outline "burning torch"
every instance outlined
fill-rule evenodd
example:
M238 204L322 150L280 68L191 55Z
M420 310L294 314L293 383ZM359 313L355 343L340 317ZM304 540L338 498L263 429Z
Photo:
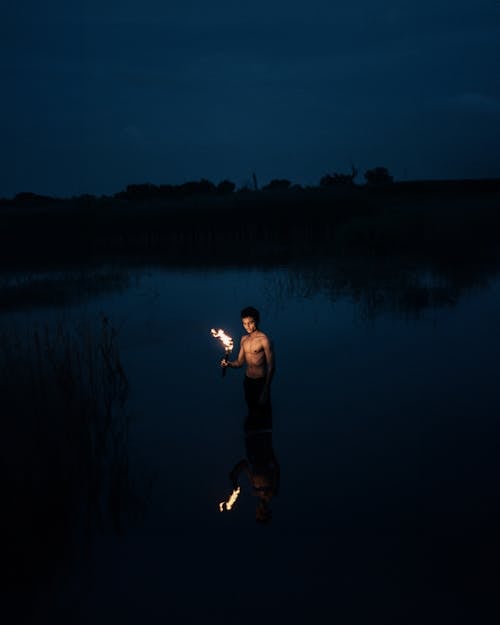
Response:
M224 359L228 360L230 354L233 348L234 343L232 338L225 333L222 329L214 330L216 329L211 329L211 333L214 338L218 338L221 342L224 347L225 351L225 355ZM225 377L227 367L222 368L222 376Z

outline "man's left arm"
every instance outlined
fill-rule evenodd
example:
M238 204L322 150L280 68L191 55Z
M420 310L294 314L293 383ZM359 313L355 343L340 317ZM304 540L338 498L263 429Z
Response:
M266 337L263 343L263 347L265 355L266 361L266 378L264 390L263 394L267 394L269 391L272 379L274 374L275 368L275 359L274 350L271 341Z

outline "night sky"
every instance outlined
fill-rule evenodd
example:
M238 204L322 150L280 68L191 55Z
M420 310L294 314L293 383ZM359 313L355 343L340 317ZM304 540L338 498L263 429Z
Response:
M249 183L254 170L261 185L274 178L287 178L296 183L316 185L325 173L349 170L353 162L361 173L374 166L386 166L396 179L499 177L500 173L500 0L402 0L338 2L334 0L255 0L251 3L151 0L17 0L2 8L0 24L0 57L2 84L0 103L0 198L26 191L60 196L115 193L131 183L176 184L205 177L216 183L227 177L239 186Z

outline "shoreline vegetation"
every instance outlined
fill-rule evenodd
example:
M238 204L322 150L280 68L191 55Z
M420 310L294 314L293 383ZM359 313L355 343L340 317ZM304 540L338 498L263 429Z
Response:
M318 187L302 187L287 180L275 180L262 188L236 190L233 183L225 180L217 185L205 180L179 185L129 185L126 190L111 196L98 197L87 195L71 198L51 198L30 193L21 193L11 199L0 200L0 267L7 270L43 264L61 266L77 263L97 263L115 260L134 263L141 260L176 265L196 264L245 266L263 263L284 263L297 258L305 259L317 256L357 255L383 257L403 256L438 261L464 258L497 259L500 239L500 179L394 182L384 167L365 172L366 184L358 185L353 180L355 173L326 175Z
M370 316L386 311L415 315L430 307L454 305L465 291L488 284L500 270L500 179L394 182L385 168L376 168L363 186L354 183L355 173L326 175L319 186L304 188L279 179L260 189L239 189L227 180L216 186L205 180L178 186L132 185L114 196L59 199L21 194L10 200L0 200L0 309L5 311L46 305L53 306L101 292L124 289L144 268L287 269L289 284L282 287L300 293L324 292L333 299L345 295L359 299L361 308Z
M96 534L107 530L120 535L130 527L141 523L145 513L151 479L138 477L129 458L129 436L130 414L127 406L129 383L121 362L116 329L106 317L96 320L71 324L39 325L17 329L3 327L0 331L0 386L6 418L3 423L1 446L3 521L2 553L8 574L9 613L27 617L26 622L37 622L30 610L35 610L41 586L46 592L70 562L85 557Z

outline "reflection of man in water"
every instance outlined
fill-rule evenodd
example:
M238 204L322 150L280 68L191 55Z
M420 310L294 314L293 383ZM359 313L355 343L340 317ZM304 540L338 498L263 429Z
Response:
M242 471L246 473L251 483L254 496L258 497L256 509L256 521L264 523L270 521L271 517L270 503L273 497L278 494L280 478L280 468L272 444L272 434L270 430L247 430L245 437L246 457L236 464L229 475L235 489L238 485L238 478Z
M271 427L272 413L271 409L270 386L274 371L274 354L271 342L267 335L258 328L260 317L258 310L252 307L246 307L241 312L242 324L248 334L241 338L239 354L236 360L230 361L224 359L220 362L222 367L239 368L246 364L246 374L244 380L244 389L245 399L248 406L248 420L259 419L261 427Z

